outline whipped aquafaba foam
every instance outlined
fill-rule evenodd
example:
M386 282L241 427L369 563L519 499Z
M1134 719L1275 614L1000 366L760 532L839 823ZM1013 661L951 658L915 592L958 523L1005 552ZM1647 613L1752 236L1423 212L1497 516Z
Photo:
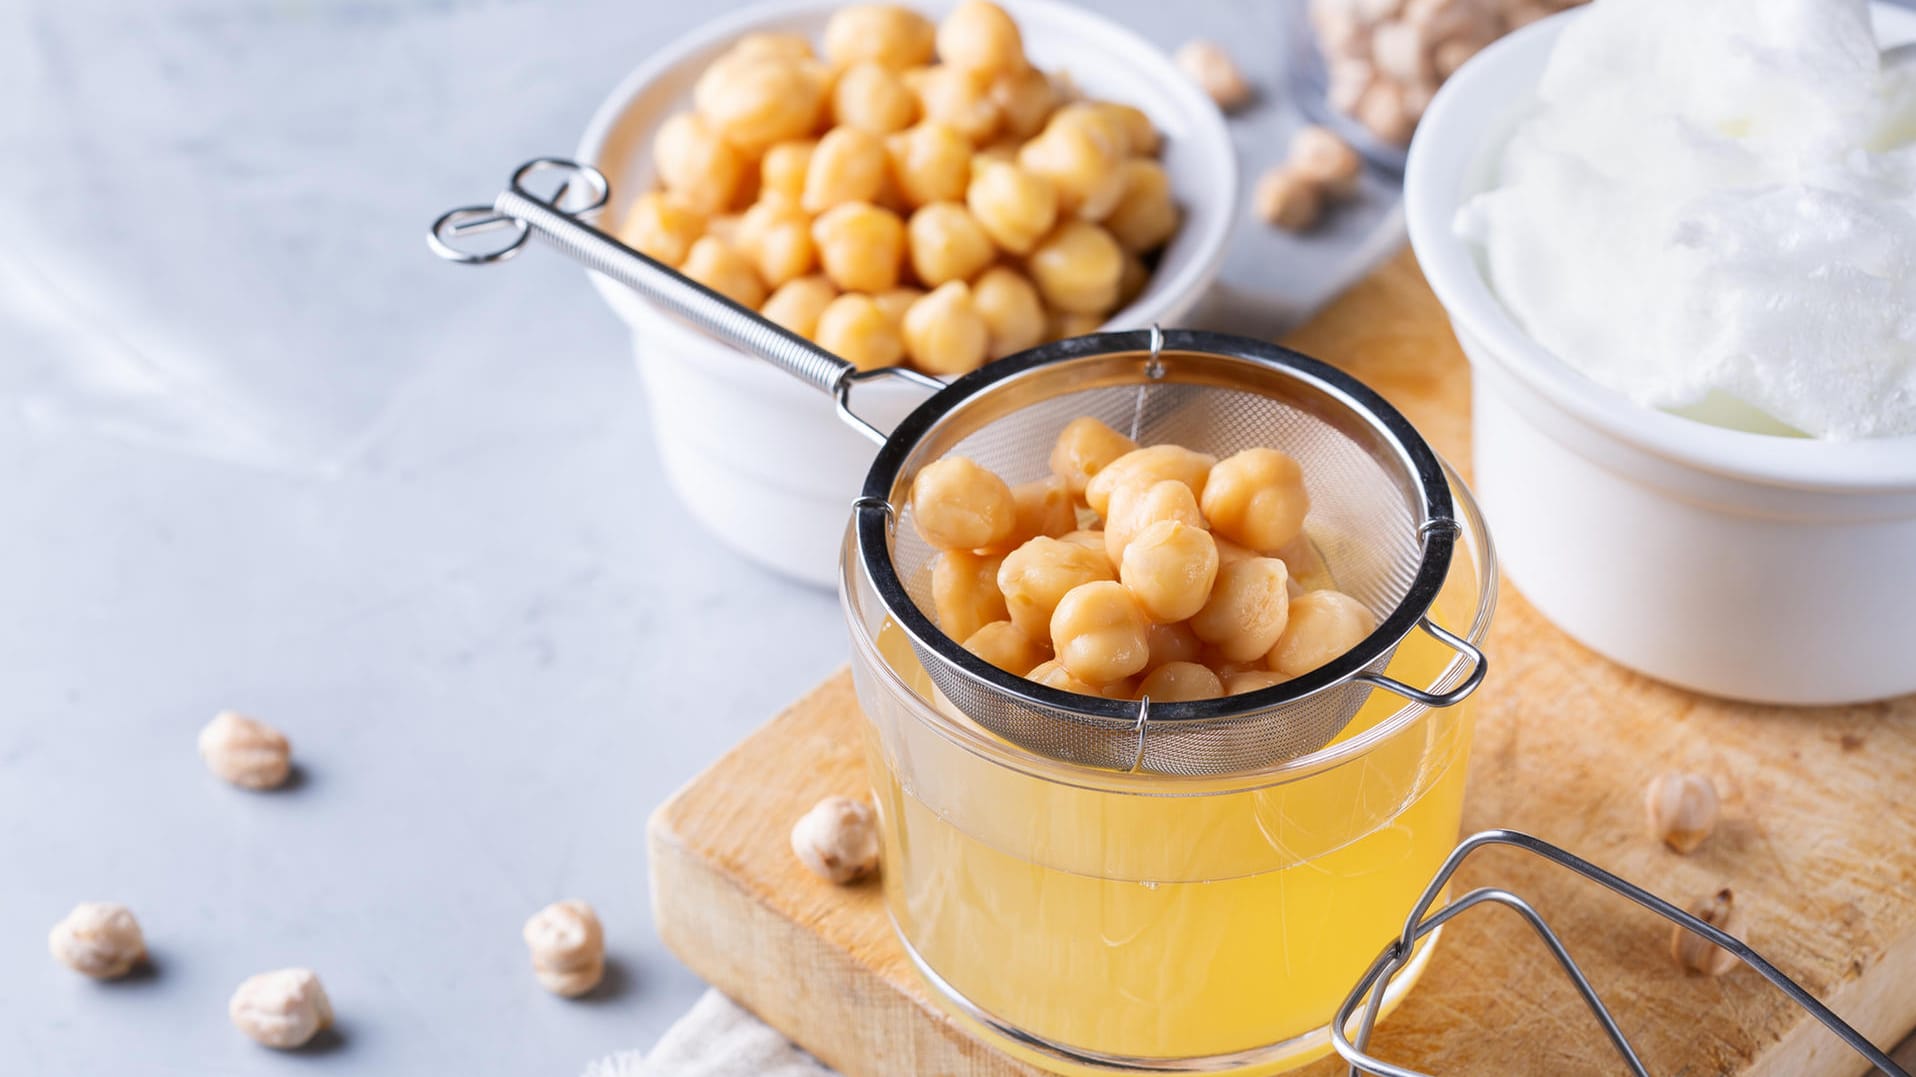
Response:
M1756 430L1792 430L1832 440L1916 434L1916 55L1879 48L1866 0L1598 0L1561 32L1530 110L1501 150L1491 187L1460 212L1458 230L1482 246L1492 287L1534 340L1591 378L1645 405Z

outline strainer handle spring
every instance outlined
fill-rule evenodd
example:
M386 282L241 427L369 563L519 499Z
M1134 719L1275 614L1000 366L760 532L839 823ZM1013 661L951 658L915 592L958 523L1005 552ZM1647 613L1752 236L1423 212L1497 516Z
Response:
M1475 691L1482 682L1487 671L1487 660L1482 651L1468 641L1442 628L1426 616L1419 619L1417 627L1468 659L1472 665L1470 671L1459 685L1445 692L1435 693L1414 687L1379 673L1362 672L1354 676L1353 680L1367 683L1418 703L1434 708L1446 708L1461 702Z
M619 282L701 330L770 363L834 398L840 417L864 435L883 445L886 435L850 409L849 399L852 386L871 380L896 378L936 392L944 386L938 380L902 367L863 371L811 342L582 221L607 203L610 183L597 168L560 158L538 158L519 167L490 207L465 207L441 215L428 233L428 246L442 258L462 264L489 264L513 257L535 233L574 261ZM478 252L462 245L469 234L502 228L513 230L506 244ZM527 189L525 181L540 173L559 173L564 178L554 195L544 199ZM569 192L580 187L592 194L588 206L568 209L562 205Z

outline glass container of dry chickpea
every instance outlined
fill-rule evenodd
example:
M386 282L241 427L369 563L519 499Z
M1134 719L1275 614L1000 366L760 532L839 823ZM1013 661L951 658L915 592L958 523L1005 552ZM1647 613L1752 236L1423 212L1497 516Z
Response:
M617 195L608 226L625 242L863 368L902 364L946 378L1041 342L1106 326L1177 320L1216 275L1235 199L1235 162L1217 113L1152 45L1088 12L1039 2L892 5L797 1L757 7L663 50L602 108L577 156L607 172ZM820 414L776 374L681 326L614 284L600 290L632 327L666 467L684 501L728 543L788 574L830 583L843 501L870 462L870 448ZM708 433L720 421L733 435L721 446ZM762 433L768 452L734 443Z
M889 618L848 537L843 582L871 771L883 822L886 901L902 940L947 1007L1006 1050L1053 1071L1283 1072L1329 1053L1328 1019L1456 842L1471 732L1469 703L1438 709L1376 691L1328 746L1282 763L1198 776L1119 771L1065 763L994 736L943 700L902 629ZM1264 689L1332 661L1373 630L1371 611L1337 590L1313 529L1308 488L1324 481L1275 448L1252 448L1220 460L1174 445L1139 446L1093 418L1064 426L1046 464L1002 477L955 456L923 468L912 485L913 527L940 552L928 586L939 627L986 661L1063 691L1128 699L1195 700ZM1496 592L1494 557L1469 492L1452 476L1459 550L1429 616L1472 643L1487 631ZM1395 651L1386 674L1411 685L1443 692L1469 675L1463 656L1416 634ZM1427 948L1385 1002L1392 1008L1428 958Z

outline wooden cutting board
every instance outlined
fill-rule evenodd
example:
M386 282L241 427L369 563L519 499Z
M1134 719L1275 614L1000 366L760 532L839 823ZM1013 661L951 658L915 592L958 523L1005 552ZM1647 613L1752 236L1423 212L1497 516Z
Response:
M1916 1023L1916 698L1861 707L1798 711L1731 704L1669 688L1622 670L1570 641L1506 585L1488 645L1492 673L1481 692L1464 830L1512 826L1565 846L1682 904L1729 885L1747 916L1746 935L1775 963L1879 1043L1893 1043ZM849 676L841 672L763 728L661 807L649 824L655 911L660 936L696 972L849 1077L914 1075L1025 1077L1036 1072L976 1041L934 1007L894 938L876 885L838 890L806 874L786 845L790 823L821 796L867 792ZM1489 850L1465 868L1462 885L1499 884L1527 897L1563 936L1655 1074L1802 1077L1863 1073L1868 1067L1746 968L1716 980L1684 975L1670 961L1666 926L1622 900L1510 850ZM1621 1065L1538 941L1513 915L1484 907L1452 923L1417 988L1373 1041L1378 1056L1440 1075L1618 1073ZM1440 309L1407 251L1350 292L1286 343L1345 368L1392 399L1450 461L1470 460L1468 370ZM1726 794L1725 816L1713 838L1688 858L1667 851L1643 834L1642 790L1655 773L1672 767L1712 773ZM1341 1071L1328 1060L1303 1071L1315 1077Z

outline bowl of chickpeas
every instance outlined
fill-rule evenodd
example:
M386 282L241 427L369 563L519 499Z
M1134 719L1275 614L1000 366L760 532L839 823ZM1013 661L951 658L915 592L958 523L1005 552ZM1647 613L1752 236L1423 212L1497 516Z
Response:
M782 0L722 18L658 52L632 72L596 114L576 156L607 174L613 191L602 225L633 247L866 370L900 365L945 380L1046 342L1105 329L1176 323L1212 283L1222 259L1237 196L1237 164L1219 111L1154 44L1088 11L1047 0L849 5L821 0ZM870 465L875 446L838 421L806 387L595 273L595 286L630 328L664 470L682 502L724 542L765 567L820 586L832 586L845 513ZM925 395L909 385L875 381L860 390L860 412L882 429L903 418Z

